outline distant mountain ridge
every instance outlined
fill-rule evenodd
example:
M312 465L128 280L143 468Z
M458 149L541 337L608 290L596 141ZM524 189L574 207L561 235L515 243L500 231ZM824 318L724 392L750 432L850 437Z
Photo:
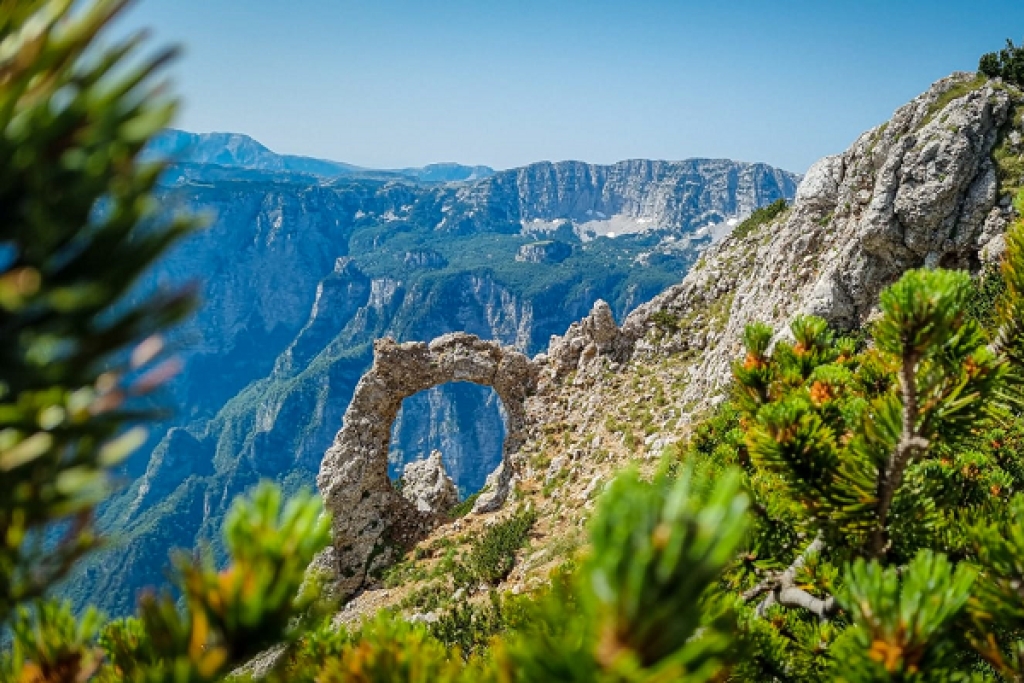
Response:
M666 231L678 237L731 218L741 218L778 197L791 197L801 176L763 164L699 158L680 161L633 159L602 166L579 161L541 162L499 172L484 180L456 187L454 207L445 214L445 226L468 224L470 230L478 230L481 223L494 224L507 220L516 230L529 234L562 232L569 223L577 236L586 241L595 237Z
M452 162L433 163L420 168L386 169L371 169L346 163L298 155L278 154L247 135L235 133L194 133L168 128L150 143L147 152L150 158L159 158L178 163L212 165L242 169L303 174L322 178L355 177L407 178L420 182L459 182L477 180L495 174L494 169L482 165L468 166Z

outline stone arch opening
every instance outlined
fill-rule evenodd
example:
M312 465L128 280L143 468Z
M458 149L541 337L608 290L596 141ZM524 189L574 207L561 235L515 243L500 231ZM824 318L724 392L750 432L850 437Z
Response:
M506 431L507 412L493 387L465 382L452 382L427 389L405 399L392 426L388 458L389 476L393 482L401 479L406 464L425 460L436 451L441 453L445 473L455 482L460 501L482 489L488 476L500 465Z
M498 509L507 496L517 465L515 455L524 441L526 421L525 398L535 387L537 371L529 359L514 349L464 333L452 333L428 343L418 342L399 344L388 338L374 343L374 364L359 381L339 432L324 457L317 482L328 511L332 514L333 548L327 561L337 571L339 592L346 595L359 589L370 571L391 561L398 548L404 547L429 531L438 521L435 515L421 513L395 490L389 478L388 455L392 426L404 399L428 389L453 382L465 382L492 387L505 408L507 422L501 462L488 478L473 508L476 513Z

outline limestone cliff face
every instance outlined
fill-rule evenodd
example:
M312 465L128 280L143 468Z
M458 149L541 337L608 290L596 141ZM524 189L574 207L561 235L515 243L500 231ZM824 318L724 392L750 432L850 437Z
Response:
M656 230L687 231L709 224L717 224L732 216L746 215L777 197L792 196L798 176L761 164L742 164L727 160L695 159L681 162L631 160L605 166L577 162L541 163L498 173L482 182L459 188L456 194L457 210L449 211L445 223L454 226L472 225L482 220L504 222L530 232L553 232L568 222L581 237L611 234L618 235Z
M170 387L173 405L180 406L179 421L209 419L248 384L270 374L277 358L300 335L319 296L331 296L331 284L352 274L335 271L339 259L348 256L353 214L365 200L307 185L219 182L164 188L162 200L169 210L199 213L209 225L188 238L159 263L141 289L157 288L170 283L190 282L198 285L202 306L176 333L186 370ZM326 280L327 291L318 296L318 286Z

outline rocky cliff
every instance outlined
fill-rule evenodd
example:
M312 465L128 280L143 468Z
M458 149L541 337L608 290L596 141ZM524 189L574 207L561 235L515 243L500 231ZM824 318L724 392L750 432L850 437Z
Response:
M662 230L687 232L723 222L730 217L745 215L781 196L790 196L797 180L793 175L762 164L739 164L725 160L694 159L682 162L631 160L608 166L593 165L580 162L540 163L498 173L483 182L461 187L456 191L457 209L448 211L442 224L467 229L485 222L492 224L506 223L516 229L532 233L558 234L560 229L570 229L584 240L603 235L616 236Z
M624 325L627 334L642 340L636 348L644 356L689 352L697 355L680 398L683 404L706 402L726 381L745 325L758 320L783 330L795 314L820 315L841 328L851 329L871 318L880 291L906 270L924 266L968 269L972 273L997 260L1012 207L1007 192L1000 194L1000 183L1013 188L1021 183L996 161L1021 156L1020 92L1015 89L961 72L942 80L896 112L890 121L863 134L845 153L820 160L810 170L799 188L794 206L776 222L742 238L729 239L710 252L685 280L632 313ZM651 337L652 314L657 311L676 317L681 322L675 333Z
M943 266L979 271L997 259L1002 247L1001 236L1013 211L1007 196L1024 185L1024 93L998 82L954 73L899 110L890 121L864 134L843 154L821 160L804 178L792 207L765 225L741 224L732 236L705 252L683 281L635 310L617 327L608 306L601 304L530 361L521 442L506 450L502 467L512 493L502 510L419 526L424 539L405 564L427 566L402 575L429 577L385 590L367 557L375 557L389 528L406 522L399 507L381 507L368 517L374 528L373 538L343 525L335 528L335 545L346 549L324 563L339 573L343 593L363 589L340 616L347 620L388 605L425 609L437 604L436 547L451 553L518 506L529 505L540 513L530 546L503 587L517 592L543 580L580 541L580 527L603 483L628 462L649 469L664 450L686 436L690 420L721 397L728 383L730 364L740 355L742 328L754 321L766 322L783 334L787 322L802 312L823 316L839 327L854 328L871 319L879 291L909 268ZM328 492L348 462L366 455L344 448L343 429L322 464L318 482ZM352 511L334 506L336 517Z

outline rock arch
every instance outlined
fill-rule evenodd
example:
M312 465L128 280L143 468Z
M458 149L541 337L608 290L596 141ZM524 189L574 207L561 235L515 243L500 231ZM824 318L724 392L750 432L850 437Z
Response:
M493 387L506 409L507 421L502 462L489 478L474 507L474 513L496 510L506 498L516 467L514 455L525 441L526 413L524 401L536 386L537 368L524 354L493 341L485 341L467 333L451 333L428 343L414 342L400 344L388 338L375 341L373 366L359 381L340 430L322 461L317 483L328 511L332 514L333 549L325 560L338 573L337 591L346 596L359 588L376 560L387 561L390 548L412 541L437 521L419 511L395 491L388 477L388 454L391 428L404 399L440 384L463 381Z

